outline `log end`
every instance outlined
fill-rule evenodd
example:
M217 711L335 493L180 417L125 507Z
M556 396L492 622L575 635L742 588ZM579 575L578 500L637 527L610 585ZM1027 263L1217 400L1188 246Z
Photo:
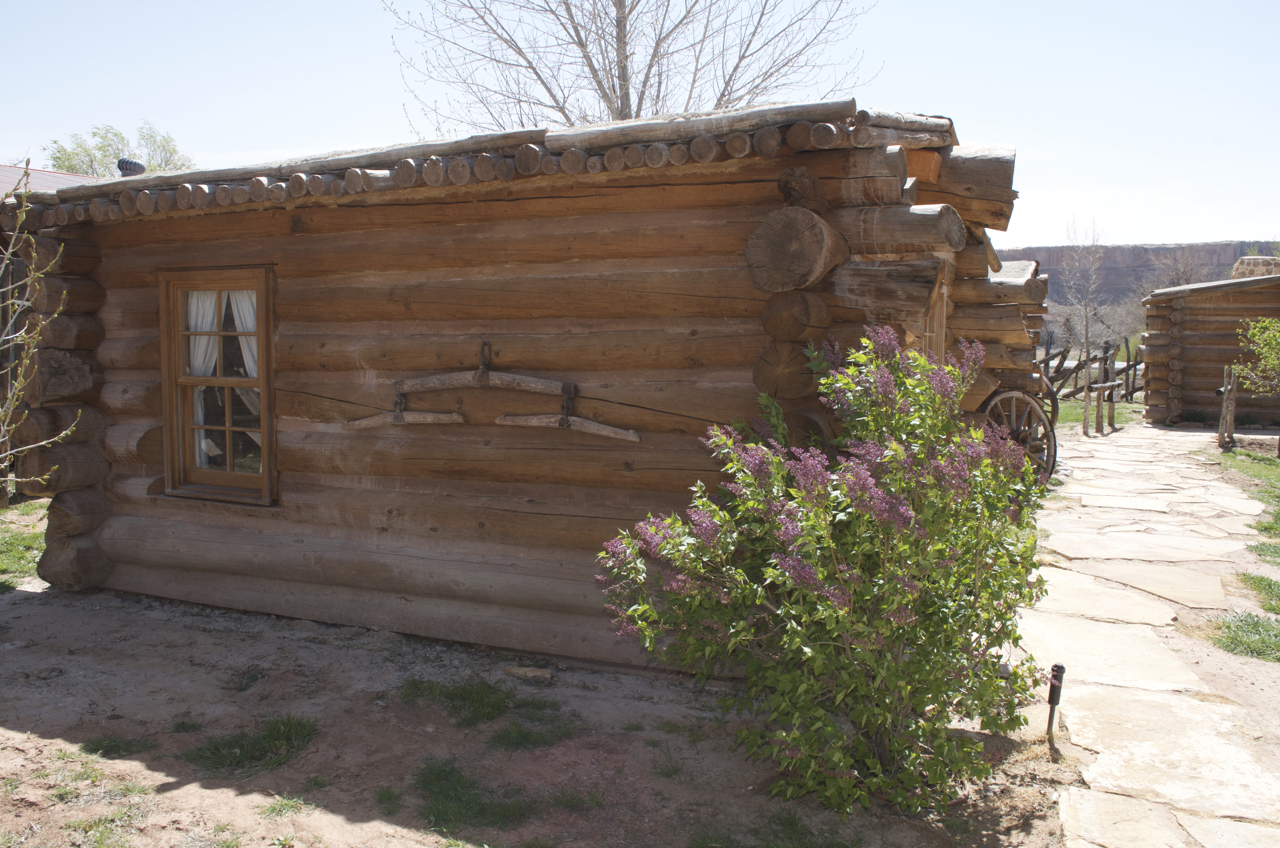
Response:
M812 288L834 267L847 260L850 250L845 239L810 209L792 207L771 213L746 243L745 256L754 283L761 291L774 292Z
M95 540L87 536L76 536L53 540L49 542L37 565L37 576L55 588L67 591L81 591L100 587L109 579L114 565L102 551Z

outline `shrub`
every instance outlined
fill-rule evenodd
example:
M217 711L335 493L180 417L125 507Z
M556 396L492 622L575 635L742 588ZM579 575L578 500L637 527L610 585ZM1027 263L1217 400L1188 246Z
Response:
M837 437L829 447L786 447L787 431L778 405L761 397L766 417L747 426L711 427L706 442L731 479L715 497L700 483L685 516L652 517L605 545L600 576L621 635L636 636L670 663L705 678L731 669L743 673L745 685L722 705L761 714L766 720L741 738L754 756L776 759L784 776L772 789L790 798L813 790L829 806L844 811L876 794L911 810L944 804L956 795L955 782L988 775L978 742L948 729L956 718L976 719L987 732L1008 732L1024 723L1015 708L1030 694L1035 670L1029 661L1001 672L1003 651L1019 643L1015 610L1038 599L1043 583L1031 577L1035 547L1032 516L1046 485L1007 432L965 424L959 400L981 367L981 345L964 343L964 361L938 364L914 351L900 351L893 330L876 327L843 365L829 352L814 355L822 399L837 420Z

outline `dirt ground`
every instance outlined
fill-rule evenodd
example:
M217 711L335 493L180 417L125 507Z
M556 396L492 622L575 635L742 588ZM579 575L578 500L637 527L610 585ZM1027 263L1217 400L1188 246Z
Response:
M1066 757L1052 763L1043 734L1045 713L1034 708L1033 727L1017 740L987 740L997 773L944 815L907 815L880 805L842 819L805 798L784 804L768 793L776 770L748 760L734 742L740 719L720 714L714 694L681 677L637 674L351 627L339 627L105 591L79 595L56 592L32 577L0 599L0 846L308 846L479 845L532 848L587 846L786 846L790 848L1059 845L1056 790L1080 780L1072 757L1088 755L1065 744ZM489 742L502 720L461 728L429 697L411 706L397 694L406 679L459 683L474 676L505 682L517 693L556 699L571 736L546 746L509 752ZM429 758L453 758L465 774L508 795L534 801L531 819L511 829L463 828L451 834L436 833L420 814L422 799L411 779ZM211 779L179 755L206 739L239 731L286 713L314 718L321 732L296 759L279 768L242 780ZM84 755L79 746L102 736L155 743L153 749L112 760ZM550 672L550 682L529 682L511 676L511 667L538 667ZM301 809L273 818L270 804L293 798L306 802ZM383 801L399 792L402 808L396 813L374 801L380 787Z

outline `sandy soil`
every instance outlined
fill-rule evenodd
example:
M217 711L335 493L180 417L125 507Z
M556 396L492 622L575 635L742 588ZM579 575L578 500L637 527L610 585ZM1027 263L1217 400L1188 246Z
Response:
M1050 846L1060 844L1055 792L1064 784L1080 783L1075 758L1088 756L1063 741L1065 755L1053 762L1042 734L1046 715L1033 707L1033 728L1017 739L987 740L996 775L944 815L906 816L880 805L842 819L806 799L782 804L767 791L777 773L767 764L750 762L734 744L739 719L722 717L710 692L681 677L637 674L350 627L337 627L110 592L66 595L32 579L0 601L0 846L118 845L205 848L263 845L332 846L452 845L525 846L684 846L689 844L819 846ZM575 732L571 737L541 748L510 753L488 742L501 720L467 729L455 726L440 704L426 699L411 707L396 694L406 678L457 682L474 675L506 682L517 691L557 699ZM421 818L412 776L429 757L454 758L467 775L537 801L532 819L512 830L465 829L445 837ZM239 781L208 779L178 755L207 738L237 731L284 713L316 718L321 732L300 756L281 768ZM113 761L82 755L80 744L103 735L154 742L154 749ZM273 819L263 809L279 796L303 798L308 808ZM389 816L374 801L379 786L402 793L403 809ZM504 671L514 665L549 669L550 683L525 682ZM796 832L769 825L794 813L814 834L794 839ZM202 724L198 732L174 733L176 718ZM585 809L564 809L567 796L589 800Z

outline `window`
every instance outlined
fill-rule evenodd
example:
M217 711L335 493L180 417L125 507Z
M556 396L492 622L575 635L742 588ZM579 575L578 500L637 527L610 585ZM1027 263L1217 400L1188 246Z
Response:
M272 437L269 411L270 337L270 272L263 267L165 272L161 276L163 331L163 369L167 466L166 491L173 495L266 504L272 502Z

